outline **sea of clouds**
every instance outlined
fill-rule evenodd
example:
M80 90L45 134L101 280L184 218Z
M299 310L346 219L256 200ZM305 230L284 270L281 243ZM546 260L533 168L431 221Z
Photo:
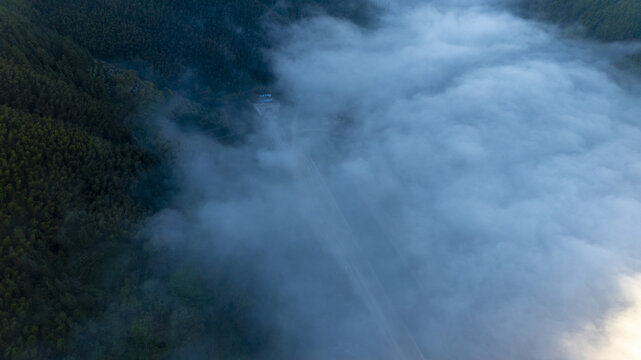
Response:
M276 30L282 45L269 54L278 80L273 91L282 107L275 116L256 117L256 130L243 145L222 145L203 134L166 125L164 135L175 144L179 194L171 207L158 213L149 224L156 245L201 256L211 265L203 273L224 271L256 290L255 323L274 337L263 358L294 359L431 359L474 360L615 359L595 351L613 340L607 323L635 303L625 288L641 270L641 107L639 81L612 64L634 46L627 44L598 44L564 37L558 29L518 17L495 1L413 2L388 6L377 23L364 29L344 20L321 16Z

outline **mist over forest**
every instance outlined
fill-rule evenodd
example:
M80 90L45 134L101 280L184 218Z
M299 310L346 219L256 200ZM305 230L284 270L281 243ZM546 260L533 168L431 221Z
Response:
M292 359L641 360L641 100L641 2L634 0L346 0L184 0L1 0L0 11L0 359Z

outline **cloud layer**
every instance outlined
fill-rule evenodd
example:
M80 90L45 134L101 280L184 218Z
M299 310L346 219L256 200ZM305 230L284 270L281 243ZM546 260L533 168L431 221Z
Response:
M258 131L244 146L221 146L205 136L168 127L165 134L176 143L182 193L173 207L158 214L150 224L156 244L199 253L211 264L210 273L225 271L257 290L256 325L274 334L274 342L263 357L301 359L585 359L587 355L570 350L576 335L592 324L594 339L608 334L598 330L626 299L619 286L619 277L639 273L641 200L641 104L638 90L610 65L612 55L626 52L626 45L605 46L561 39L551 30L479 1L448 5L403 5L389 11L374 28L364 29L336 19L321 17L280 30L284 45L272 54L281 109L277 116L257 118Z

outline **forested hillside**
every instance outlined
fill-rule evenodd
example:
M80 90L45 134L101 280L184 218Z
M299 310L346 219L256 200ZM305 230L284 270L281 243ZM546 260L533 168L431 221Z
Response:
M0 359L70 358L85 359L120 358L156 358L186 347L221 356L243 356L258 351L258 344L266 341L262 334L247 334L242 319L249 314L245 298L233 292L216 293L205 285L191 263L159 268L151 266L152 250L135 236L163 193L161 154L143 148L136 140L141 124L139 119L151 106L168 98L170 90L158 90L167 86L184 88L184 74L194 73L198 80L190 79L188 88L201 99L216 102L219 96L267 84L271 79L261 49L270 47L270 40L262 27L262 18L284 23L321 9L337 15L364 18L354 1L338 5L324 1L250 1L174 1L66 0L53 2L37 0L7 0L0 3L0 272ZM228 135L217 111L184 98L185 105L172 113L177 121L204 128L214 135ZM134 72L120 69L102 60L137 68L157 84L140 80ZM219 333L214 349L211 337Z
M641 1L635 0L535 0L526 3L529 10L540 16L566 25L579 24L583 26L588 35L606 41L641 40Z
M62 354L69 349L67 339L70 329L106 306L107 299L96 284L97 267L115 252L131 246L129 239L137 224L148 211L147 206L136 200L131 191L141 174L154 166L155 157L133 143L130 120L137 108L161 95L151 84L139 81L126 72L116 71L106 77L103 64L95 62L87 51L39 24L37 15L26 2L6 1L0 4L0 184L0 268L2 272L0 283L0 341L3 358L34 358Z
M266 21L284 23L321 10L333 14L363 21L367 16L367 2L362 0L341 2L322 0L243 0L235 1L213 0L189 0L185 1L167 0L70 0L52 1L35 0L38 9L47 15L47 21L62 34L69 36L88 49L95 57L117 61L126 61L146 69L162 82L174 85L188 71L193 71L203 77L200 84L212 89L216 93L242 90L257 84L270 82L270 76L263 51L271 46L271 40L263 25Z
M565 26L573 27L580 30L579 32L590 38L606 42L615 41L641 41L641 1L637 0L537 0L521 2L528 15ZM630 67L638 72L641 67L641 51L622 60L618 63L625 67Z
M229 313L221 314L215 304L229 308L229 296L219 296L214 302L189 265L152 271L148 264L149 250L135 236L161 193L155 190L161 154L147 151L134 141L134 130L140 126L137 119L144 110L168 96L151 83L139 80L135 74L95 60L87 50L43 24L44 15L24 0L0 3L0 202L0 356L6 359L73 358L81 359L126 358L135 359L155 357L200 340L238 319L225 320ZM224 341L219 341L216 353L250 351L251 347L237 344L247 337L228 325ZM181 110L177 116L194 117L199 107L191 103L192 110ZM203 117L204 126L212 126L216 119Z

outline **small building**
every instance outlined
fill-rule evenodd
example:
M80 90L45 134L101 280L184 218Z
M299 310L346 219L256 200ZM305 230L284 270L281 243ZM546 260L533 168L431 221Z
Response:
M279 112L280 108L280 103L276 102L273 97L271 93L263 93L258 95L256 100L253 104L254 109L259 115L263 117L268 116L275 116Z

